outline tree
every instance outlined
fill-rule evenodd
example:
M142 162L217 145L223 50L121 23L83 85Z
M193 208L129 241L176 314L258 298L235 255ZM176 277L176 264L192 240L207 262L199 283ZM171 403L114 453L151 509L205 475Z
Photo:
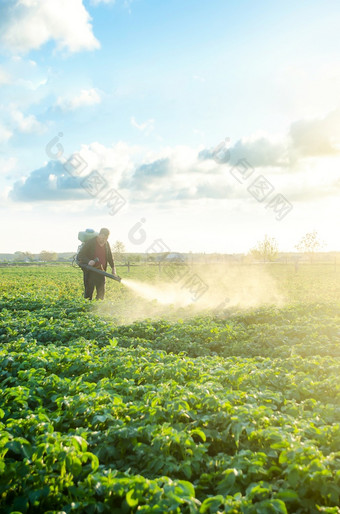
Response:
M24 256L24 252L20 251L15 251L14 256L14 261L16 262L20 262L24 261L25 257Z
M23 255L27 263L27 261L29 262L33 262L34 260L34 256L31 252L27 251L23 252Z
M25 251L26 252L20 251L16 251L14 254L14 261L17 262L33 262L34 260L34 256L31 252Z
M272 238L265 235L264 239L258 242L255 247L250 250L250 254L256 259L264 262L273 261L277 258L278 252L278 244L275 238Z
M49 262L56 261L58 256L57 257L57 253L53 252L49 252L45 250L44 250L40 252L40 258L42 261Z
M306 254L310 257L312 263L314 259L315 252L321 249L325 245L320 239L318 234L316 230L313 231L306 233L295 247L297 250L301 251Z
M112 251L114 255L115 260L120 261L124 261L124 255L123 255L126 251L125 246L123 242L117 240L113 245L112 247Z

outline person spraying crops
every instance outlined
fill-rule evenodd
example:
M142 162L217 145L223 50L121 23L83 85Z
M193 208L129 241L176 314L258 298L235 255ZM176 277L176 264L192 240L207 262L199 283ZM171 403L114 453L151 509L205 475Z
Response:
M113 258L108 239L110 233L108 228L101 228L99 233L92 231L86 231L82 233L83 237L83 243L80 248L77 255L77 263L83 269L84 289L84 297L91 301L96 288L96 299L104 300L105 292L105 277L110 276L106 271L108 263L111 267L112 271L111 277L119 281L121 279L117 276Z

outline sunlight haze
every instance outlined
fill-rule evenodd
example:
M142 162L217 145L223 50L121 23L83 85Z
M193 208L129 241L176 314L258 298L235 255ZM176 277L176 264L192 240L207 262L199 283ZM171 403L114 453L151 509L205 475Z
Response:
M73 0L22 2L16 0L0 4L0 196L1 236L0 253L53 251L70 252L78 248L77 232L90 228L109 227L111 243L122 240L128 252L146 252L159 239L168 251L237 253L246 252L267 233L278 240L280 251L292 251L303 235L316 229L327 251L340 250L339 232L340 154L340 74L339 3L331 0L299 3L291 1L269 2L265 0L215 1Z

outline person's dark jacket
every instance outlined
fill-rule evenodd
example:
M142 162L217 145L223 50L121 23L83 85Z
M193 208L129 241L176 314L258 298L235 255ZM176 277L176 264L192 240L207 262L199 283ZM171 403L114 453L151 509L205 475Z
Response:
M91 259L92 261L95 257L96 243L96 236L84 243L79 252L77 256L77 260L80 266L83 264L88 264ZM108 242L105 243L106 255L106 260L113 270L114 268L114 262L111 250ZM106 271L106 265L105 268Z

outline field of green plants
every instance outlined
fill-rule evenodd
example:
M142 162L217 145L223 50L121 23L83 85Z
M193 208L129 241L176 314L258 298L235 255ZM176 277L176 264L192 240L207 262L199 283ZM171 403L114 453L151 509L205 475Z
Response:
M0 268L0 513L7 513L247 513L340 513L340 271L328 266L301 266L297 274L292 266L267 266L285 299L284 304L242 309L240 305L217 312L191 313L189 309L167 306L155 316L151 315L157 303L141 300L122 284L109 280L104 302L89 302L82 299L82 277L80 271L68 265ZM157 269L132 268L130 277L157 283ZM139 316L145 306L150 314L146 319ZM124 277L125 269L117 270Z

